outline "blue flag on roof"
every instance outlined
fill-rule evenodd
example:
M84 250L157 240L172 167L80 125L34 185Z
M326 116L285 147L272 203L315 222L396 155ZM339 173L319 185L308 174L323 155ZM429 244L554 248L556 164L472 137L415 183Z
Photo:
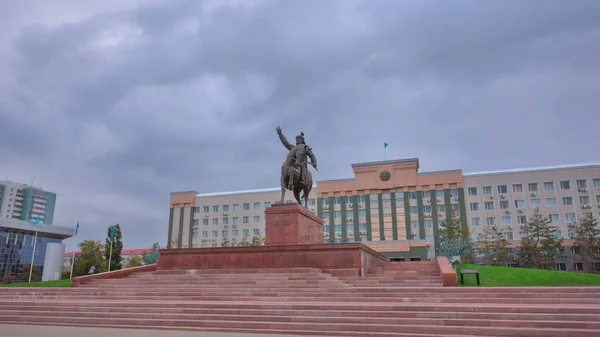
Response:
M389 146L389 144L388 143L384 143L384 148L390 147Z

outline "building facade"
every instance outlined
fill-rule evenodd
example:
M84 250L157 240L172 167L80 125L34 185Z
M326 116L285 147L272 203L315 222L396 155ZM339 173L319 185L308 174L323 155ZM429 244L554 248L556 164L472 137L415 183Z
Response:
M328 243L362 242L392 259L403 260L430 259L434 257L439 230L445 220L452 217L469 227L475 240L480 238L486 225L495 225L502 229L512 246L516 247L524 234L521 227L537 209L559 227L555 235L565 238L566 249L571 250L572 241L568 240L568 225L588 213L600 218L600 165L582 165L497 171L463 174L461 169L419 173L419 162L417 158L352 164L354 177L346 179L318 181L310 196L309 209L324 220L324 241ZM264 209L279 199L280 189L273 189L204 194L193 192L171 193L168 241L172 247L219 247L225 236L234 246L253 236L264 235ZM567 251L558 269L577 270L580 262L574 252Z
M37 218L45 224L52 224L53 222L56 199L56 193L49 192L37 187L11 181L0 181L0 218L7 219L17 219L25 221L29 221Z
M63 240L71 237L74 233L74 229L60 226L40 224L36 226L26 221L15 219L0 218L0 276L10 275L13 280L27 281L28 277L29 269L23 267L30 265L33 257L33 264L39 272L34 275L33 281L40 281L42 275L46 253L46 248L48 244L53 243L61 244Z
M279 201L281 192L280 188L218 193L199 194L193 191L171 193L171 200L169 222L169 230L167 243L170 247L177 248L220 247L223 242L228 242L229 245L238 245L245 242L250 243L253 237L259 238L264 237L265 225L265 209ZM309 195L309 210L316 214L316 195L313 189ZM292 202L293 195L288 191L286 195L286 202Z

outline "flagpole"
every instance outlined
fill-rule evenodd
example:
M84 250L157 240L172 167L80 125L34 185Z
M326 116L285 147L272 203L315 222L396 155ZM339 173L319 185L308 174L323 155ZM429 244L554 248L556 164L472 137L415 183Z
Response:
M72 279L74 264L74 260L75 254L76 252L74 251L73 253L71 266L70 273L70 279Z
M32 254L31 262L30 266L29 279L28 283L31 283L32 273L33 266L35 254L36 245L37 243L38 231L36 231L35 234L33 249Z

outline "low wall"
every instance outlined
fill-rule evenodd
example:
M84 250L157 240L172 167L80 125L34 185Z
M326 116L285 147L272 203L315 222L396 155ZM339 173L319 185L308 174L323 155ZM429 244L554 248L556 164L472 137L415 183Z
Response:
M150 265L142 266L101 273L83 276L72 278L72 287L77 287L83 284L89 283L92 280L105 279L109 279L124 278L134 273L141 272L151 272L156 270L158 265L156 264L152 264Z
M457 278L456 271L454 270L447 257L442 256L438 256L437 259L438 265L439 265L444 287L457 287Z
M316 268L334 272L338 270L346 274L351 274L353 269L359 275L364 275L368 269L382 262L388 262L387 258L361 243L348 243L344 244L283 245L238 247L199 248L185 249L170 249L160 250L160 256L158 269L162 270L179 269L231 269L254 268Z

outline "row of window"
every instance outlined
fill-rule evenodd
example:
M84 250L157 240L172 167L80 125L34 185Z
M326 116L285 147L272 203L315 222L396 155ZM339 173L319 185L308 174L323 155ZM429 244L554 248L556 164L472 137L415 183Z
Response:
M510 225L514 224L512 216L506 216L499 217L501 218L500 224L505 225ZM576 213L565 213L565 221L573 223L576 221ZM486 217L486 225L493 226L498 224L497 217L490 216L492 217ZM471 220L471 224L474 228L481 225L481 217L472 217ZM560 218L559 214L549 214L548 218L551 222L556 223L560 222ZM527 224L527 216L516 216L515 218L517 224Z
M219 218L214 218L210 219L206 218L201 220L203 225L208 225L212 223L212 225L219 225ZM236 225L241 223L240 222L240 217L232 217L231 219L231 223ZM250 223L250 217L248 216L243 216L242 218L241 216L242 222L243 223ZM230 224L229 218L221 218L221 224L226 225ZM260 221L260 216L257 215L252 217L253 223L259 223ZM200 220L198 219L194 219L193 222L193 226L199 226Z
M443 199L445 196L445 192L442 190L436 190L434 196L432 196L432 191L421 191L423 199L429 199L434 198ZM350 204L354 202L354 198L356 197L358 203L366 203L366 195L359 195L357 196L346 196L346 203ZM403 202L404 200L404 193L396 193L395 195L396 203ZM408 192L408 196L410 200L418 200L418 192ZM373 193L370 197L370 202L377 204L378 202L378 195ZM450 197L458 197L459 194L457 189L450 189ZM342 203L342 197L333 197L334 205L338 205ZM382 195L382 200L390 200L391 194L387 193ZM329 205L329 198L323 198L321 201L324 206Z
M557 198L546 198L546 207L557 207ZM579 200L580 204L585 205L590 205L590 197L586 195L587 196L579 196ZM562 204L566 206L573 205L573 197L562 197ZM499 203L500 209L510 209L510 202L507 200L500 200ZM489 201L484 203L484 209L489 210L495 210L495 201ZM525 200L522 199L513 201L517 209L523 209L525 206ZM541 205L541 199L530 199L531 207L535 208L539 208ZM480 202L471 202L470 205L470 211L476 211L480 209ZM596 195L596 203L600 204L600 195Z
M365 223L363 223L359 225L359 232L367 232L369 226ZM342 225L335 225L333 230L337 233L341 233L342 231ZM354 232L354 225L349 223L346 227L346 231L349 232ZM331 227L328 225L324 225L323 228L323 232L328 233L329 233Z
M430 205L423 205L423 214L431 214L433 211L433 207ZM439 215L446 212L446 205L436 205L436 209ZM419 213L419 206L409 206L409 213L416 215ZM460 208L459 204L451 204L449 209L453 212L460 213ZM333 214L334 220L342 217L342 211L334 211ZM366 217L367 213L365 209L361 209L357 211L359 217ZM354 218L354 211L349 209L346 213L346 218ZM328 219L330 215L330 211L324 211L322 217L324 219Z
M238 211L242 210L247 211L251 209L251 203L244 203L242 204L233 204L231 208L232 211ZM230 205L212 205L212 212L216 213L221 212L230 212ZM269 208L273 203L268 201L263 203L257 202L252 203L252 209L259 210L264 206L264 208ZM202 210L205 213L210 213L210 206L203 206ZM314 206L316 203L316 199L309 199L309 206ZM194 207L194 213L200 213L200 207ZM290 199L286 202L292 202ZM304 200L302 200L302 204L304 205Z
M231 231L231 237L239 237L240 235L240 231L236 229ZM243 237L248 237L250 233L250 229L243 229L241 233ZM259 236L261 233L260 229L256 228L254 228L252 234L253 232L253 236ZM227 230L222 230L221 232L221 236L224 237L229 237L229 231ZM201 232L202 238L209 238L209 231L203 231ZM211 237L215 238L219 237L219 231L215 230L213 230L211 234L213 235ZM194 239L198 238L198 231L194 231L192 235Z
M588 181L584 179L576 180L576 185L578 190L583 190L588 188ZM559 181L560 189L563 190L571 190L571 180ZM508 185L497 185L497 194L508 194ZM544 182L543 185L545 191L555 191L555 186L554 182ZM539 188L538 183L528 183L527 186L529 192L538 192ZM523 184L512 184L512 191L516 193L523 193ZM492 195L493 191L492 186L485 186L481 189L484 195ZM478 195L477 187L468 187L468 193L470 196L474 196ZM593 179L593 184L595 188L600 188L600 179Z

